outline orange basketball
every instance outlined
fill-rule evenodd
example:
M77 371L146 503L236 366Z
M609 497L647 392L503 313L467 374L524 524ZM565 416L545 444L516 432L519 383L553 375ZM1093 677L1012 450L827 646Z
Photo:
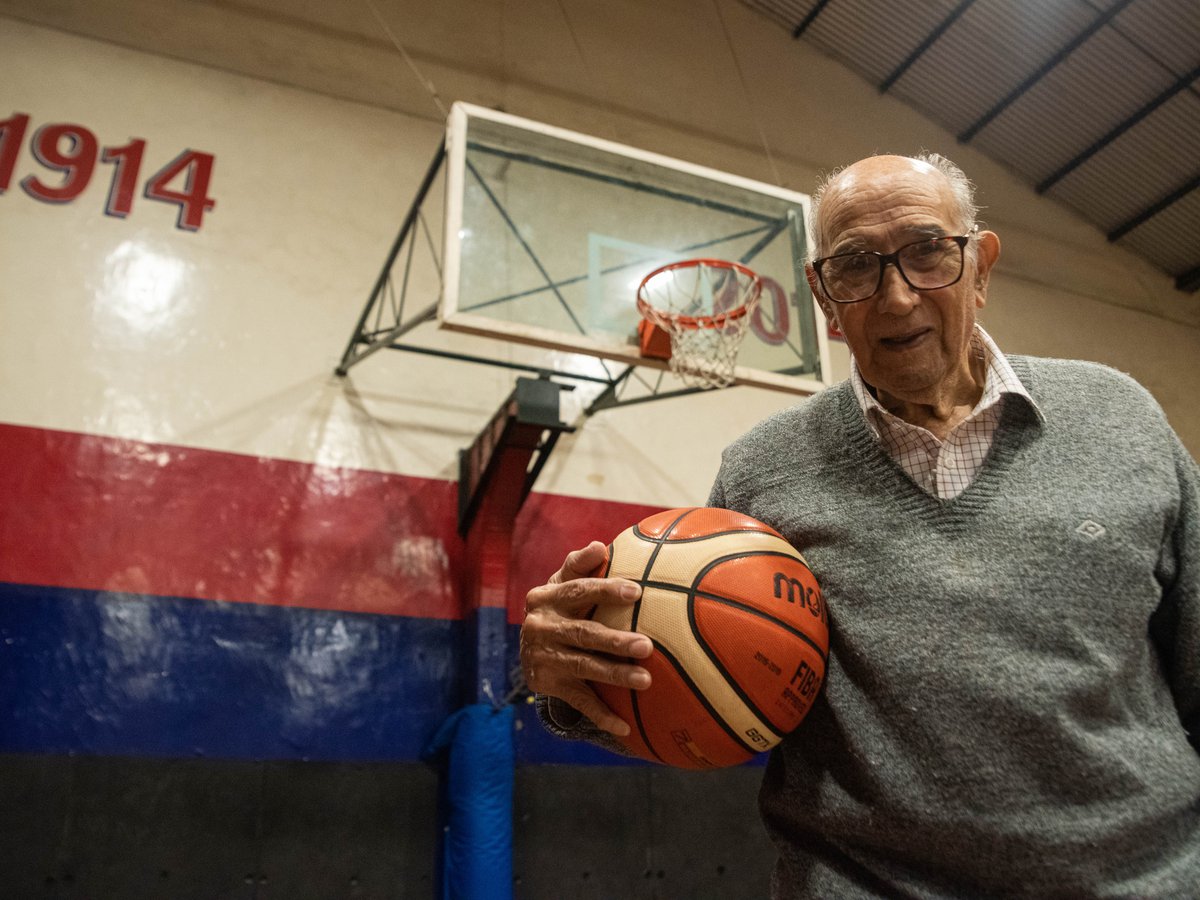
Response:
M592 684L603 701L632 727L630 736L620 739L633 755L681 768L716 768L738 764L775 745L804 719L824 678L828 648L828 620L820 589L802 556L772 528L748 516L720 508L673 509L650 516L620 534L610 545L608 562L598 574L622 577L642 584L642 597L634 606L597 608L593 618L611 627L646 634L655 644L652 656L638 662L651 673L652 687L642 691Z

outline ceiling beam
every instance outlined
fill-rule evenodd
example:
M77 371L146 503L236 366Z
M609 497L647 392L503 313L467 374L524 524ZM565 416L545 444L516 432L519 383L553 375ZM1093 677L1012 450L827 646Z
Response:
M1189 292L1195 292L1200 289L1200 266L1198 266L1184 273L1176 278L1175 287L1179 290Z
M1148 208L1138 213L1109 232L1106 238L1111 242L1116 241L1157 215L1195 190L1200 186L1200 175L1197 175Z
M1200 65L1176 79L1172 85L1147 103L1041 182L1035 187L1038 194L1044 193L1060 180L1136 125L1168 101L1187 88L1200 77Z
M958 135L958 140L963 143L969 142L985 127L1047 74L1060 64L1134 0L1120 0L1095 20L1069 43L1063 47L963 132Z
M819 0L794 29L792 35L793 39L799 39L824 9L831 0Z
M879 88L881 93L886 93L894 84L962 15L976 0L961 0L957 7L948 14L942 22L927 35L924 39L895 70L884 79Z

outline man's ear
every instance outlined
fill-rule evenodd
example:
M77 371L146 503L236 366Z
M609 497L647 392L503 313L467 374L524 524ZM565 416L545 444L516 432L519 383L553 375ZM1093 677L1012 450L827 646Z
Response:
M975 285L976 303L977 308L983 308L986 303L988 286L991 269L1000 257L1001 247L998 235L991 231L981 231L977 238Z
M838 323L833 310L833 306L824 295L821 289L820 282L812 265L805 264L805 274L811 291L827 320L837 327Z

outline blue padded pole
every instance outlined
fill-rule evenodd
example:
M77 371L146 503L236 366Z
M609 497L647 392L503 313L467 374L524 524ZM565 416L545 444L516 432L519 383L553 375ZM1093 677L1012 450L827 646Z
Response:
M459 709L444 722L428 747L427 756L449 749L444 794L445 817L442 847L441 900L513 900L512 847L512 807L515 757L514 736L515 713L513 706L494 707L488 704L476 704Z
M442 780L441 800L444 831L439 845L442 900L512 900L512 810L515 756L514 738L515 712L507 702L507 639L513 535L516 516L558 432L570 429L559 420L559 392L562 386L548 380L519 379L516 388L469 448L460 454L459 529L465 539L466 561L463 574L463 596L473 703L453 714L441 727L430 748L432 753L450 749Z

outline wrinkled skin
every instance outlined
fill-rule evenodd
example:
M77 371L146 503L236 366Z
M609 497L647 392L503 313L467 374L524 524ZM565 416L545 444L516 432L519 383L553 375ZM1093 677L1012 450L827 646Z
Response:
M631 726L619 718L600 700L587 682L599 682L642 690L650 685L650 672L626 659L644 659L652 653L651 640L643 635L611 629L586 617L594 605L632 605L640 595L640 586L624 579L591 577L607 558L606 546L596 541L586 547L569 553L559 571L544 585L532 589L526 596L526 617L521 631L520 660L527 685L536 692L562 699L607 732L625 737Z
M941 439L969 414L983 392L985 373L982 361L969 353L978 309L985 307L989 274L1000 253L999 238L991 231L981 231L968 247L962 276L955 284L935 290L911 289L893 265L886 268L880 289L871 298L855 303L837 305L824 296L812 267L807 270L809 282L824 312L843 332L865 382L874 388L881 405L904 420L926 428ZM893 155L865 159L844 170L827 189L817 225L823 255L865 250L889 253L908 243L931 237L964 234L968 224L956 221L957 209L949 182L935 167L919 161Z

